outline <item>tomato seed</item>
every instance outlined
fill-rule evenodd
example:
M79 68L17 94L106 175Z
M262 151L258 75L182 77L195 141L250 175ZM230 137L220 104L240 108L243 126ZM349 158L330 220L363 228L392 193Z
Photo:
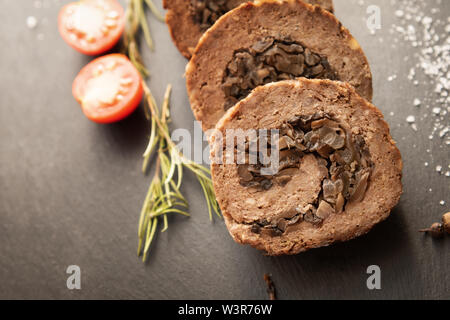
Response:
M95 37L92 35L87 35L86 37L86 41L90 43L96 42L95 41Z
M109 70L114 70L116 68L117 64L117 62L115 61L111 61L106 65L106 69Z
M105 20L105 25L109 28L113 28L117 26L117 22L113 20Z
M110 19L117 19L119 17L119 13L116 11L111 11L107 13L106 17Z
M104 67L101 63L93 72L93 76L96 77L100 76L104 71Z
M131 78L123 78L120 80L120 84L125 86L129 86L133 81L133 79Z

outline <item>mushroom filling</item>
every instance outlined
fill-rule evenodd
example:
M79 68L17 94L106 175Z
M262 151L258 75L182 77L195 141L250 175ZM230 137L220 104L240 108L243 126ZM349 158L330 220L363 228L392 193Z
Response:
M297 42L285 40L279 40L269 37L255 43L251 48L239 50L234 53L232 60L228 63L222 83L222 88L226 97L224 108L226 110L232 107L240 100L244 98L256 87L273 82L298 78L303 77L311 79L322 79L339 80L336 73L330 66L326 57L313 52L308 48Z
M229 6L229 1L225 0L190 0L190 7L191 15L195 23L199 25L202 31L206 31L210 27L223 15L234 8Z
M270 165L262 165L259 156L256 165L246 164L238 165L237 172L242 186L255 189L260 192L268 190L277 185L282 187L289 183L294 175L298 173L303 156L307 154L314 154L325 179L321 180L321 189L316 200L304 206L300 206L278 217L273 221L257 221L251 224L251 230L255 233L268 233L273 236L278 236L283 234L289 226L305 221L315 225L319 225L332 214L338 214L343 212L347 203L363 201L368 186L373 164L369 150L362 135L353 135L350 129L327 115L316 114L308 117L299 116L283 124L279 130L279 169L277 174L272 176L262 175L261 170ZM271 142L267 139L268 150L271 150Z

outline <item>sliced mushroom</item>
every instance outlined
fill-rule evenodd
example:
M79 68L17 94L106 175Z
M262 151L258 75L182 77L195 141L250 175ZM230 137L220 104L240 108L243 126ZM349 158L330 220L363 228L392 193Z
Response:
M279 140L279 150L289 149L294 143L294 142L290 137L286 136L281 136Z
M236 51L228 64L223 79L223 88L227 101L223 107L228 108L247 96L255 87L272 82L291 79L302 76L310 78L337 78L335 73L328 62L327 58L313 52L299 43L277 40L271 37L267 37L256 41L250 48ZM217 1L207 1L207 6L196 7L196 12L201 12L202 16L200 24L208 28L217 18L219 13L223 11L228 2L221 4L213 3ZM239 80L230 84L229 78L238 78ZM238 101L231 100L231 96ZM198 0L191 1L199 2Z
M251 49L256 53L261 53L265 51L274 43L274 39L272 38L266 38L264 39L259 41L254 44Z
M251 232L257 234L259 234L261 231L261 226L259 224L255 223L251 226Z
M288 222L289 225L293 225L303 220L303 216L299 214L297 214L297 215L290 219Z
M259 228L253 225L252 230L275 236L283 234L288 226L303 220L318 226L333 213L342 213L345 209L346 201L363 201L368 185L372 167L370 153L362 136L356 135L354 142L351 131L325 115L317 113L309 116L296 116L282 125L280 129L281 136L278 141L279 163L279 170L277 174L269 176L261 176L261 169L269 164L242 165L237 168L241 184L248 187L255 187L259 191L268 190L275 184L284 186L291 181L293 176L299 172L299 165L304 154L316 153L317 166L319 173L323 178L320 195L317 202L302 206L278 216L278 220L272 221L271 225L262 225L258 223ZM269 136L256 138L261 144L269 146L268 154L273 146ZM249 142L245 146L245 152L249 153ZM263 161L260 154L258 160Z
M337 198L335 207L335 211L337 214L342 213L344 207L345 201L344 197L343 197L342 193L339 193Z
M350 201L358 202L362 201L365 195L365 191L366 191L370 174L369 172L365 172L357 182L356 187L350 199Z
M271 235L275 237L278 237L283 235L283 231L275 227L276 228L271 228L270 231L271 231Z
M274 177L274 181L279 185L283 187L284 186L289 183L292 179L292 176L288 176L286 175L284 176L280 176Z
M332 180L328 179L325 179L322 184L323 195L325 200L331 203L334 203L336 199L337 193L336 187Z
M324 119L316 120L311 122L311 127L313 130L326 126L330 128L336 129L340 128L338 123L335 121L331 120L327 118L322 118Z
M254 177L253 176L248 170L249 166L247 165L239 165L238 168L238 174L242 182L248 182L252 181Z
M312 51L308 48L306 48L304 52L305 59L305 63L309 66L314 66L318 64L321 60L320 56L311 52Z
M322 223L322 219L317 216L313 213L311 212L309 212L305 214L303 218L304 220L305 221L315 225L318 225Z
M316 149L316 150L321 157L325 158L329 158L329 155L333 152L333 148L326 144L319 144L319 145Z
M304 52L304 48L301 45L293 43L289 44L279 43L278 46L286 52L291 53L302 53Z
M291 149L286 149L288 150L284 150L280 151L279 158L279 170L281 171L287 168L296 167L300 161L301 155L297 150Z
M268 190L272 187L273 183L272 181L268 179L263 179L265 180L261 181L260 185L262 189L267 190Z
M347 148L346 148L342 150L339 150L335 153L337 158L337 162L342 165L348 164L352 164L351 163L353 160L354 159L353 154L351 150Z
M283 232L285 232L288 225L288 221L286 219L282 218L282 220L281 218L277 225L277 228Z
M330 215L335 213L335 211L331 205L328 202L321 200L316 212L316 216L321 219L323 220L327 219Z

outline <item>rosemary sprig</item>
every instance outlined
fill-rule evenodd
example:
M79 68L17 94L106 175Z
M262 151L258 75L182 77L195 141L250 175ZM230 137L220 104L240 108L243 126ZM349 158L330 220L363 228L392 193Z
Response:
M163 220L163 226L162 233L168 229L168 214L173 213L189 216L187 211L188 205L186 200L180 191L183 177L183 168L187 169L194 173L202 188L207 202L209 217L213 219L213 212L221 218L219 206L216 200L210 174L210 170L186 158L178 149L170 137L169 125L170 121L170 112L169 103L172 86L168 85L161 108L158 107L148 86L143 79L142 84L144 89L145 99L144 109L147 118L151 123L149 143L143 155L143 163L142 170L145 174L156 150L156 161L155 172L143 204L140 217L138 231L138 256L143 256L143 261L147 260L149 250L156 233L159 218ZM150 74L142 60L139 50L137 34L142 31L145 40L150 49L153 49L153 42L145 14L146 5L159 20L164 21L164 17L159 13L151 0L129 0L126 16L127 26L124 38L124 51L145 79Z
M183 167L185 167L194 173L202 187L208 206L209 215L211 220L214 211L220 218L219 208L215 198L214 190L210 176L210 170L199 164L187 158L180 152L175 144L170 137L168 125L170 121L169 106L169 102L171 90L171 84L167 87L161 114L161 116L148 87L144 84L144 90L152 118L152 132L156 127L153 139L151 135L148 147L144 155L144 162L143 171L145 172L152 150L157 141L157 135L159 135L160 143L166 147L165 151L170 157L168 164L169 172L164 183L167 185L173 178L176 170L178 174L178 182L176 186L177 191L180 188L183 175Z
M167 87L162 107L158 108L149 88L144 83L144 89L147 107L151 116L152 127L148 146L143 156L144 158L142 170L146 172L153 152L157 149L156 164L156 170L141 211L138 235L139 236L138 255L143 255L143 261L146 261L148 252L154 236L159 217L163 218L164 226L162 232L166 231L168 227L167 218L167 214L172 213L177 213L188 216L190 215L185 211L188 207L187 202L180 191L183 177L183 169L186 168L195 174L203 190L207 202L209 215L211 221L214 213L221 218L220 211L215 196L209 170L201 165L193 161L188 159L180 152L175 144L170 137L169 125L170 121L170 113L169 104L171 89L171 84Z
M159 20L163 22L164 18L151 0L128 0L128 4L126 12L126 26L123 43L124 45L124 53L127 54L132 62L141 74L146 78L149 74L149 73L143 62L139 51L137 39L137 35L141 30L145 40L150 49L153 50L153 41L146 16L145 12L145 8L148 7L155 17Z

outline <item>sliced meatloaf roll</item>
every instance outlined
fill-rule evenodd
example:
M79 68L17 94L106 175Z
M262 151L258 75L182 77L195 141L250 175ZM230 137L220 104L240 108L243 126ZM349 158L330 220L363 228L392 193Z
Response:
M230 234L238 243L247 244L273 255L296 254L312 248L327 246L335 242L346 241L366 233L375 225L388 217L392 208L398 203L402 190L402 162L400 153L391 137L388 126L379 110L364 99L347 83L325 80L310 80L303 78L298 80L289 80L273 83L256 88L249 96L230 109L217 125L216 131L211 138L212 173L215 191Z
M240 5L251 0L163 0L163 7L168 10L166 16L166 21L172 38L179 51L188 59L190 59L197 44L200 38L207 29L213 25L218 18L227 12ZM333 5L332 0L303 0L307 3L314 5L319 5L328 11L333 12Z
M197 120L201 121L204 129L212 129L226 111L241 99L248 95L253 88L272 82L300 77L340 80L352 84L358 93L368 100L372 99L372 77L367 59L358 43L333 15L317 6L311 6L299 0L276 1L267 0L244 4L222 16L202 37L186 70L186 80L190 103Z

